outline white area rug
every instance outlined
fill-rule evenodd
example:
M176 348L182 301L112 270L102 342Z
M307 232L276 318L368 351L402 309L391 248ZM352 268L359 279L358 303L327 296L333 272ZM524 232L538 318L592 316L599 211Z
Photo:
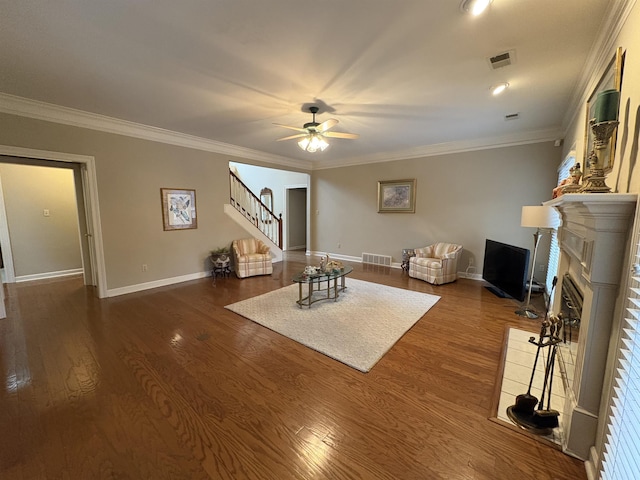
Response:
M347 289L341 293L337 301L330 300L314 303L311 308L298 306L298 285L296 284L243 301L224 307L268 328L363 372L368 372L391 347L439 300L438 296L400 289L354 279L346 278ZM307 286L303 284L303 291L305 296Z

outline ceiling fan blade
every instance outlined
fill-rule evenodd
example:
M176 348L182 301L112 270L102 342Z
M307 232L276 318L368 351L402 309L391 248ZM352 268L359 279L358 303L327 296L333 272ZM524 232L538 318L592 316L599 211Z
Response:
M351 139L355 139L360 138L358 134L347 133L335 132L324 132L322 136L336 138Z
M316 129L319 132L324 132L328 130L334 126L338 123L338 120L334 119L329 119L317 126Z
M277 141L289 140L292 139L299 138L307 136L307 133L302 133L294 135L293 135L281 138L276 140Z
M303 128L290 126L276 123L274 123L274 125L285 128L301 132L307 132L307 130Z

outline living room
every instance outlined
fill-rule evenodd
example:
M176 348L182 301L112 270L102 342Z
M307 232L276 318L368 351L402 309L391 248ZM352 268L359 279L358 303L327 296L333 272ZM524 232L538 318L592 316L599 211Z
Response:
M638 155L640 83L638 54L639 50L640 12L634 2L610 2L619 19L598 33L580 90L572 93L571 107L563 113L563 137L504 143L494 141L450 142L444 150L436 148L419 156L370 163L354 161L327 165L289 161L270 155L241 154L242 150L220 151L219 144L151 130L133 123L117 122L10 93L0 96L0 155L84 164L90 169L89 193L96 213L93 220L99 227L97 290L99 296L105 298L206 277L208 273L209 251L247 233L224 213L223 206L229 202L229 161L308 174L310 205L308 251L360 258L362 251L391 256L398 264L403 248L421 247L438 240L462 243L461 272L471 265L480 272L485 239L490 238L531 249L533 229L520 227L521 208L525 205L537 205L550 199L558 180L558 164L572 154L584 163L586 100L619 45L625 50L624 76L621 93L620 124L615 161L606 180L615 193L640 193L640 181L635 167ZM159 192L162 187L190 188L197 192L198 229L179 232L163 232ZM416 180L416 214L380 214L377 209L377 181L408 178ZM537 279L545 278L547 244L542 244L539 264L534 266Z

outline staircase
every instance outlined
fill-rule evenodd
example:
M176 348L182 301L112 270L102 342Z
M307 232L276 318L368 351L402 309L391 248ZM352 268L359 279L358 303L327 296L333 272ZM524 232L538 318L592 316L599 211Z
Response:
M274 257L274 261L282 261L282 215L277 216L230 170L229 172L230 186L230 204L225 204L225 213L249 233L256 238L260 239L271 247Z

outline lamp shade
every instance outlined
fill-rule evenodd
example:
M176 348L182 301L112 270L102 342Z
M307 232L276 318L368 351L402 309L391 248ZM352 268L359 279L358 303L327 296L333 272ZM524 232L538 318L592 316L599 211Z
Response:
M560 223L559 215L555 208L548 206L522 206L521 227L548 228L556 228Z

